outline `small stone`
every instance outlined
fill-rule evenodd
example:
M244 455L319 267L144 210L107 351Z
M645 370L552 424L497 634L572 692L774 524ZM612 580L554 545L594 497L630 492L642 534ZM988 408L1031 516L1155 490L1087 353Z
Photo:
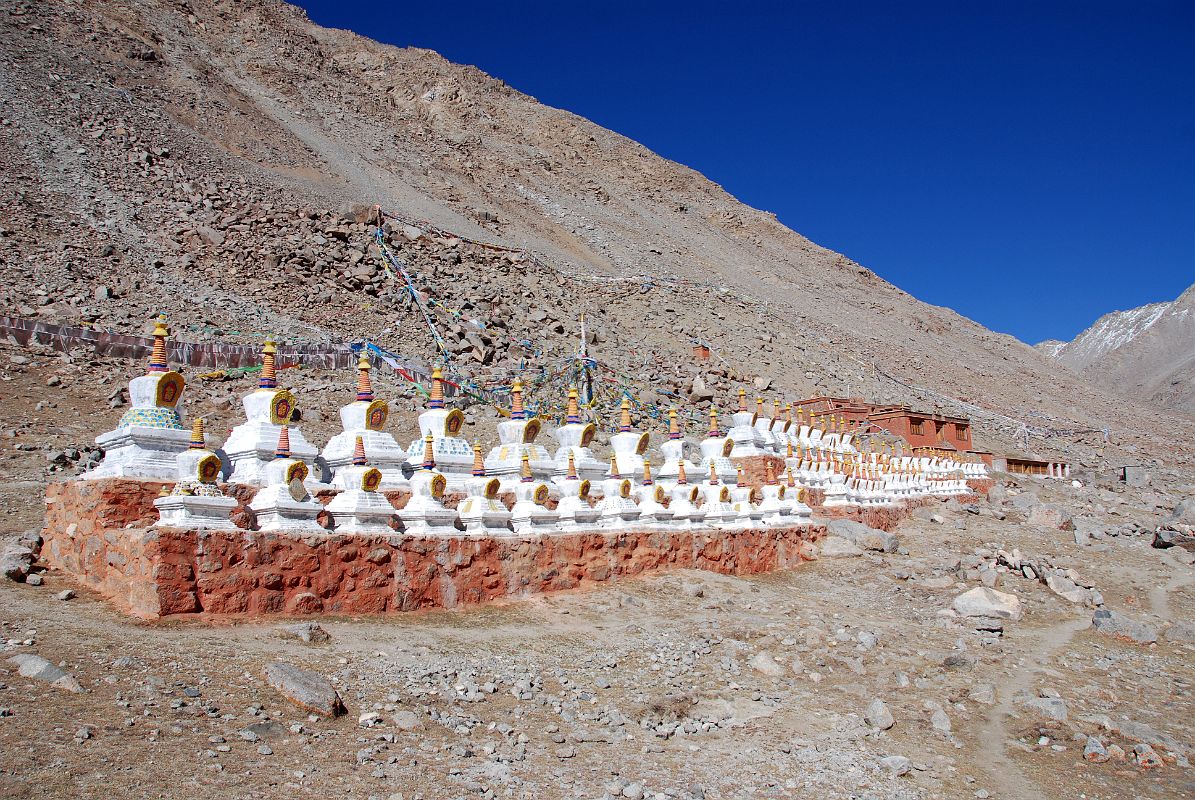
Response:
M71 589L65 589L57 594L56 597L59 601L68 601L74 599L76 595L75 591Z
M257 752L262 755L272 755L273 752L270 746L266 744L262 744L257 747Z
M907 757L901 756L888 756L880 759L880 765L897 777L902 776L908 773L912 767L912 763Z
M76 732L74 737L76 740L83 741L91 739L93 735L93 729L89 726L81 726Z
M392 721L395 727L402 731L412 731L418 729L421 725L419 718L415 713L409 710L400 710L394 716Z
M309 643L325 643L331 641L331 636L317 623L308 622L284 626L275 629L275 634L282 638L297 639Z
M869 724L881 730L888 730L894 726L895 720L884 700L875 697L867 707L864 714L865 721Z
M1022 610L1020 601L1016 596L985 587L976 587L956 597L953 603L954 610L962 616L992 618L1017 622L1021 618Z
M372 727L381 723L382 721L382 715L376 712L364 712L359 715L358 722L359 726L364 727Z
M27 576L25 582L27 585L34 586L41 586L44 582L43 578L40 574L34 573Z
M1083 753L1083 757L1086 761L1094 763L1103 763L1108 761L1110 757L1108 751L1104 746L1101 740L1098 736L1089 736L1086 741Z

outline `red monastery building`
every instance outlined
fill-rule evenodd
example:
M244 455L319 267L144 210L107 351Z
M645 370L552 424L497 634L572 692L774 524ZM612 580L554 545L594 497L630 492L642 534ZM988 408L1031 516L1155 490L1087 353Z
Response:
M826 416L840 418L863 431L884 431L904 439L915 452L922 450L951 450L979 457L990 466L992 456L990 452L976 449L973 442L970 420L966 418L915 411L909 405L880 405L869 403L861 398L848 398L819 396L794 403L812 417Z

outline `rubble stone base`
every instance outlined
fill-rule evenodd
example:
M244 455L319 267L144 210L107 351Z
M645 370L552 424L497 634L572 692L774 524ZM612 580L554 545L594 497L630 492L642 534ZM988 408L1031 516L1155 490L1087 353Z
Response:
M156 517L152 503L162 485L141 481L113 480L55 484L48 488L44 556L51 566L67 572L129 614L149 619L179 614L242 615L332 613L357 614L460 607L554 591L575 589L664 569L702 569L730 575L748 575L792 568L815 556L814 543L826 533L822 524L777 529L588 531L524 537L410 536L403 534L309 534L242 530L202 531L147 527Z

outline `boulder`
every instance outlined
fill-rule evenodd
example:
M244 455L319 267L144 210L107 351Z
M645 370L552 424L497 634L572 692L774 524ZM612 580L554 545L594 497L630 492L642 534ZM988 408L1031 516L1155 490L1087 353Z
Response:
M1163 634L1164 638L1169 641L1180 642L1195 642L1195 624L1187 621L1181 621L1175 623L1165 630Z
M1016 704L1032 711L1043 718L1064 723L1068 718L1068 709L1066 704L1061 698L1050 697L1022 696L1015 699Z
M1022 617L1022 609L1020 601L1016 596L985 587L976 587L956 597L953 603L954 610L961 616L991 618L1017 622Z
M345 713L345 707L334 687L321 675L285 662L276 662L267 666L264 672L265 681L296 706L323 716L337 716Z
M24 581L30 572L34 559L34 555L31 549L22 545L10 544L0 554L0 574L11 580L18 582Z
M1041 500L1034 492L1022 492L1012 497L1009 502L1015 508L1022 511L1028 511L1036 506L1041 505Z
M891 533L873 528L852 520L836 519L830 521L827 526L829 535L840 537L863 549L889 553L895 552L899 547L899 540L897 536Z
M1040 525L1044 527L1061 530L1074 530L1073 518L1069 511L1057 505L1051 504L1041 504L1033 507L1029 512L1028 520L1031 524Z
M1090 595L1087 589L1079 586L1073 581L1068 578L1057 575L1050 575L1046 581L1047 586L1057 595L1073 603L1084 603L1088 601Z
M76 693L80 693L84 690L75 677L42 657L33 654L23 653L11 657L7 660L18 667L18 671L21 676L45 682L57 688Z
M820 556L826 558L840 558L861 556L864 551L852 542L839 536L831 535L820 541Z
M1188 497L1178 503L1175 507L1169 521L1173 523L1195 526L1195 497Z
M301 623L279 627L275 630L275 634L281 638L296 639L309 643L325 643L331 641L331 636L317 623Z
M1092 624L1097 632L1142 644L1153 643L1157 641L1157 632L1150 626L1120 613L1106 609L1099 609L1094 612Z

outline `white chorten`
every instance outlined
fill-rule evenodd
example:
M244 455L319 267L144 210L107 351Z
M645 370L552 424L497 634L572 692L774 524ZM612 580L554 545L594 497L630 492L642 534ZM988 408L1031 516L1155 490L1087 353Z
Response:
M161 515L157 525L177 528L230 530L236 527L229 518L237 504L234 499L223 495L217 484L222 467L219 457L206 448L203 419L195 419L189 448L176 457L177 481L171 493L157 498L153 503Z
M371 467L378 470L382 476L380 489L406 488L408 483L402 469L408 455L386 429L390 409L386 401L375 397L370 376L371 367L369 359L363 353L359 359L356 401L341 407L340 412L343 430L329 441L323 452L324 461L333 473L332 486L342 489L349 488L349 484L341 476L341 471L353 465L357 440L361 440L368 453Z
M572 454L575 468L580 478L592 481L601 479L606 474L606 465L595 458L589 447L596 433L596 426L591 423L582 423L578 403L577 389L569 388L566 424L555 429L554 435L560 445L554 456L555 468L553 473L557 476L564 476L568 467L568 456Z
M341 467L337 474L342 490L325 506L332 517L336 532L371 533L389 534L395 532L390 524L395 516L395 509L383 494L379 492L384 480L382 471L368 464L363 436L358 436L355 441L351 465Z
M641 434L633 431L629 399L624 396L620 406L620 420L618 432L611 436L610 444L613 451L612 469L619 475L633 479L641 479L644 469L644 456L650 444L649 434L645 432Z
M501 484L498 478L488 476L482 455L480 446L474 445L474 461L471 480L467 484L468 495L458 504L457 514L467 534L480 536L489 535L505 535L511 532L510 525L511 513L499 498Z
M768 450L765 446L762 432L755 427L756 416L747 409L745 390L740 388L738 394L738 409L732 416L732 426L728 434L729 438L734 442L730 457L743 457L767 454Z
M106 453L98 467L82 475L84 479L125 477L172 481L177 475L176 457L189 448L190 437L177 410L185 388L185 381L180 373L168 369L166 341L168 332L164 314L156 319L153 334L154 343L146 375L132 379L129 384L130 408L123 415L116 428L97 437L95 441Z
M275 458L265 467L263 477L266 485L257 492L248 507L255 512L259 530L265 531L287 531L328 532L317 521L318 514L323 510L323 506L311 497L305 483L309 475L309 468L305 462L292 456L288 426L281 424L275 450Z
M277 350L273 340L266 340L263 349L263 360L258 389L241 398L247 421L235 427L226 441L223 449L231 465L228 482L263 486L268 480L266 469L274 462L276 446L283 428L287 426L290 443L289 457L309 465L308 474L318 455L317 449L309 443L294 424L296 418L297 399L289 390L277 388L276 356ZM315 474L310 480L317 483L324 476Z
M609 528L620 528L629 527L638 520L640 515L639 508L631 497L632 491L631 479L622 477L618 472L616 458L612 455L609 475L603 482L603 496L597 507L602 527Z
M542 480L550 479L555 471L556 464L546 448L535 442L541 431L541 420L525 411L522 399L523 384L517 379L512 388L512 406L510 418L498 424L499 446L492 449L485 459L485 474L501 479L503 491L513 491L515 485L520 479L522 456L527 455L534 478Z
M699 468L707 474L712 467L720 478L728 480L734 477L737 473L736 467L730 456L735 446L734 441L718 428L718 414L716 409L710 409L710 427L706 437L699 444L703 459Z
M414 535L450 535L456 533L456 512L445 507L441 502L448 485L446 476L438 471L434 453L435 440L431 432L425 434L423 454L420 466L409 479L411 495L405 506L396 513L402 521L405 532Z
M514 532L522 535L551 532L557 530L558 515L556 511L548 508L545 504L548 500L550 491L547 484L536 481L533 476L528 456L524 454L521 460L521 479L515 489L516 501L511 509L511 525Z
M447 481L447 486L454 490L462 490L471 474L472 462L472 448L459 434L464 422L464 413L458 409L446 409L444 400L442 371L437 367L433 370L432 385L426 410L419 415L420 438L413 441L407 449L407 462L413 467L422 465L426 460L424 454L426 439L431 436L435 465Z
M668 489L674 485L682 467L687 471L694 471L698 469L694 464L686 459L684 452L686 444L679 426L676 409L670 409L668 413L669 419L669 432L668 439L659 447L665 461L658 472L657 480Z

